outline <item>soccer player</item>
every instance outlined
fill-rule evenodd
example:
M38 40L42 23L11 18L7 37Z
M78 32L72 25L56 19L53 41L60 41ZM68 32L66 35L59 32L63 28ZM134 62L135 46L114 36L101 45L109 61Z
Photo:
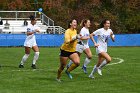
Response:
M65 32L64 38L65 38L64 42L61 47L60 50L60 66L58 70L57 77L56 81L57 80L59 82L61 82L60 78L63 70L65 67L67 63L68 58L69 59L73 61L73 64L65 71L69 78L72 79L72 77L70 73L71 71L75 69L75 68L79 66L80 62L80 59L77 53L76 52L77 39L81 38L79 37L81 36L77 34L77 29L76 31L77 26L77 22L74 18L74 20L71 20L68 25L68 28Z
M79 40L78 38L78 42L76 47L76 51L78 54L80 58L80 55L84 52L86 55L85 62L84 60L84 65L82 66L82 70L83 69L85 74L87 74L87 69L86 68L87 66L90 62L92 57L92 53L89 47L89 46L88 42L90 38L89 34L90 36L89 30L89 26L90 28L91 23L89 19L86 19L82 20L81 24L82 28L80 32L81 37L82 36ZM70 59L69 65L68 63L67 68L69 68L69 66L73 63Z
M115 39L114 38L115 36L110 28L110 21L108 19L104 19L106 20L102 21L101 26L102 27L91 34L90 35L92 42L93 40L94 45L98 46L96 48L96 52L98 55L98 61L96 65L94 67L90 75L89 76L90 78L94 78L93 74L97 71L99 75L102 75L101 69L107 64L111 62L111 58L109 54L107 52L107 43L110 36L113 42L114 42ZM93 36L97 36L97 44L95 41L93 37Z
M24 43L25 49L25 55L23 57L19 66L19 68L24 68L24 64L29 56L30 52L30 51L32 48L34 52L34 56L33 61L31 67L34 69L36 69L36 64L35 66L37 59L38 61L39 55L39 49L37 45L35 35L33 35L37 32L40 32L37 26L36 27L36 23L37 19L33 16L30 16L31 24L30 23L27 27L27 35L26 39Z

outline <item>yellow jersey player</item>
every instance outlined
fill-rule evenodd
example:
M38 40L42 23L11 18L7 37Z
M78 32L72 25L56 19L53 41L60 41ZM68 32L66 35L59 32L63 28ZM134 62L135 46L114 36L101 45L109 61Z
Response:
M75 69L75 68L79 66L80 62L80 59L77 53L76 52L77 39L81 38L79 37L81 36L77 34L77 29L76 31L77 26L77 22L74 18L74 20L71 20L68 25L68 29L65 31L65 36L64 34L65 39L63 44L62 45L60 49L60 66L58 70L57 77L56 81L57 80L59 82L61 82L60 78L61 76L61 74L67 63L68 58L69 59L73 61L73 64L65 71L69 78L72 79L72 77L70 73L71 71Z

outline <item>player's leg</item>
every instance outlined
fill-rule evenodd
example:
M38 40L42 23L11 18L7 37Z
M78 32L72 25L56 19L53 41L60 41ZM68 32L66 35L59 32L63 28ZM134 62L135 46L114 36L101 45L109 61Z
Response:
M80 59L78 54L77 53L73 53L73 55L72 53L69 57L71 61L72 59L73 63L66 71L66 73L70 79L72 79L72 75L71 77L70 72L76 68L80 65Z
M88 73L87 72L86 68L87 66L90 62L92 57L92 53L90 49L91 48L86 48L84 51L84 52L86 55L85 61L84 62L84 66L83 64L82 68L84 71L84 73Z
M72 60L71 59L67 65L67 69L73 64ZM79 56L80 57L82 53L77 52Z
M97 65L101 63L104 59L101 55L98 55L98 61L96 65L94 67L90 75L89 76L90 78L94 78L93 75L97 70L98 70Z
M57 73L57 81L60 81L60 79L62 72L64 69L67 63L68 57L64 57L60 56L60 66Z
M34 52L34 56L33 60L32 65L31 67L34 69L36 69L36 64L35 66L37 59L38 61L39 55L39 50L38 46L33 46L32 48Z
M24 68L24 66L23 66L26 61L28 58L30 53L30 49L32 48L28 47L25 46L25 55L23 57L19 66L19 68Z
M111 62L111 57L107 54L109 53L104 52L102 53L101 54L101 55L104 59L100 65L97 67L101 68L105 66L107 64Z
M102 52L99 54L102 58L105 58L103 60L99 60L100 62L97 64L97 70L99 75L102 75L101 68L104 67L108 63L111 62L111 57L106 52ZM104 60L105 59L105 60Z
M82 54L84 50L84 45L78 44L76 46L76 51L78 54L80 58L81 53ZM67 69L70 67L73 62L72 61L71 59L67 65Z

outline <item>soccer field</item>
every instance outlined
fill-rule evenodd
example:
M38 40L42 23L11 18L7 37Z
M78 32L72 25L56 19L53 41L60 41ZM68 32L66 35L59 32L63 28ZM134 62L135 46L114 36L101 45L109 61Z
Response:
M111 65L106 66L102 71L103 71L103 76L99 76L98 74L95 74L95 79L92 79L88 78L88 76L92 70L93 67L97 61L97 57L95 55L95 48L91 48L93 54L93 58L91 62L88 66L88 74L84 74L82 68L81 70L85 56L86 55L82 54L80 67L79 67L70 73L73 75L73 79L71 81L63 71L62 78L63 82L59 83L55 80L59 63L59 48L40 48L40 56L38 61L37 64L38 69L36 70L32 70L30 66L31 66L32 60L34 55L32 51L30 56L25 65L25 68L21 69L18 68L21 59L24 54L24 48L2 48L1 46L0 51L0 66L1 64L0 73L0 93L140 93L140 47L112 47L108 48L108 52L113 58L112 62ZM122 62L123 63L118 63L118 62Z

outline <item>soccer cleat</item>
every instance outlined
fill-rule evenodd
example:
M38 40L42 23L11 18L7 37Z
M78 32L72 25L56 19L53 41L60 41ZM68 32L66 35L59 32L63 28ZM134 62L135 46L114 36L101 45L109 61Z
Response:
M95 77L91 74L90 73L89 78L95 79L93 78Z
M99 75L102 75L102 73L101 69L98 68L97 71Z
M31 67L34 69L36 69L36 65L34 64L33 63Z
M61 80L56 78L56 81L60 83L63 82Z
M20 68L24 68L24 66L20 64L19 67Z
M73 78L71 74L68 72L67 73L67 69L65 72L70 79L72 79Z
M85 74L87 74L87 70L85 66L83 65L82 69L83 69Z

